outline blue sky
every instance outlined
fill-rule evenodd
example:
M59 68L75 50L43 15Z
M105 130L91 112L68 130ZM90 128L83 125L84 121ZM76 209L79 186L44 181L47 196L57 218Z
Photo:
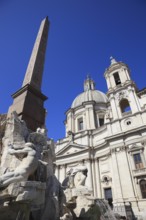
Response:
M11 95L21 87L34 42L42 19L48 15L51 24L50 26L45 67L43 78L42 92L50 98L46 101L45 106L48 112L47 120L48 136L55 139L64 138L65 130L63 122L65 118L64 112L69 109L74 98L83 91L83 84L84 80L89 73L96 83L96 88L106 93L107 89L106 83L103 75L105 70L110 64L109 56L113 56L118 61L122 61L128 64L131 70L131 77L136 82L139 89L146 87L146 0L20 0L0 0L0 72L1 76L0 95L0 113L7 113L8 108L12 103Z

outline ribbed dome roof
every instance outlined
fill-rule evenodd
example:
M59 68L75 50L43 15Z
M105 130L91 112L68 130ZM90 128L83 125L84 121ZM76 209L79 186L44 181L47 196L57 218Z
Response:
M95 101L97 103L107 103L108 100L106 95L102 92L97 90L90 90L86 91L78 95L74 100L71 106L71 108L74 108L78 106L82 105L83 102L91 101Z

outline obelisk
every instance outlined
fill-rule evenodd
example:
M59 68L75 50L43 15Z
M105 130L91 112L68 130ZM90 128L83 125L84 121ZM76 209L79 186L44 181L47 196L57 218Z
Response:
M26 72L23 83L21 89L20 89L12 95L13 100L13 104L10 107L8 113L8 117L10 116L11 112L16 111L20 118L26 122L27 126L30 130L35 131L39 127L43 127L45 123L45 119L46 111L44 108L44 102L47 98L46 96L42 94L41 89L41 88L45 58L45 55L47 44L49 25L48 17L46 17L41 23L35 43L32 52L28 66Z

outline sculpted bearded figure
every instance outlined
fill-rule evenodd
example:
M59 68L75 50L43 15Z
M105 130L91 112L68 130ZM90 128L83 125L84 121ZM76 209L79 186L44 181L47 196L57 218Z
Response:
M27 181L29 176L34 173L37 168L38 164L38 159L36 155L36 152L35 147L33 143L27 142L29 143L25 143L24 148L16 149L14 149L12 145L9 145L8 153L11 155L14 155L18 157L21 156L22 160L16 169L12 171L8 172L4 174L0 177L0 187L4 187L9 185L9 184L23 181Z
M82 186L85 186L85 182L87 177L87 173L88 171L86 166L77 166L79 167L71 168L67 173L67 174L69 177L69 183L68 183L70 188Z

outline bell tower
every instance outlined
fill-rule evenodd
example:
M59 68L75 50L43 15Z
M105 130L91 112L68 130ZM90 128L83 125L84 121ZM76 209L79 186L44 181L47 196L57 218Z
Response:
M21 88L13 94L12 93L13 102L8 111L8 118L12 112L16 111L20 118L26 122L27 126L30 130L34 131L39 127L43 127L45 123L46 110L44 108L44 101L48 98L41 92L41 88L43 73L45 59L45 55L47 44L48 34L49 24L48 17L46 17L41 23L39 31L34 45L28 66L26 72L23 83Z
M104 74L107 84L108 90L107 94L109 99L112 113L113 120L120 119L124 117L125 115L129 114L133 114L139 112L141 109L138 96L137 95L137 88L133 80L131 79L129 67L124 63L122 62L117 62L112 56L111 59L111 63L109 67L106 70Z
M113 57L110 57L111 61L111 63L110 67L106 70L105 74L106 82L107 80L107 85L109 90L112 89L116 89L116 88L121 86L122 85L131 81L132 82L130 78L130 71L127 65L121 62L117 62Z

